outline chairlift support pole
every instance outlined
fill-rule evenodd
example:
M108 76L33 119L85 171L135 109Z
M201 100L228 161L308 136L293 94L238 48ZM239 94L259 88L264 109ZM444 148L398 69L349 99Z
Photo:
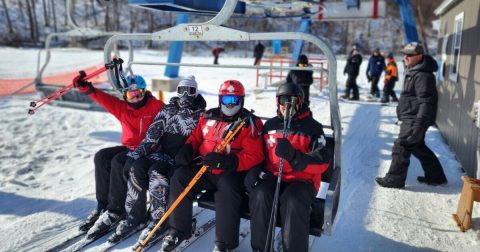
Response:
M339 205L334 196L339 193L341 177L341 129L340 113L337 95L337 79L336 74L337 64L335 56L332 50L325 41L314 35L306 33L296 32L272 32L250 33L222 26L232 14L235 6L238 0L226 0L225 4L219 13L212 19L204 23L195 23L179 24L173 27L152 33L116 34L109 38L106 43L104 49L104 60L107 64L110 60L110 54L114 43L124 40L129 41L162 41L166 42L173 41L247 41L263 40L267 41L278 40L294 40L301 39L309 42L317 46L325 55L329 64L329 70L328 74L329 82L329 92L331 124L334 132L335 143L334 160L334 175L330 183L325 201L324 222L323 233L327 235L331 234L335 218L334 211ZM112 71L108 71L109 80L113 86L114 77ZM133 63L133 57L129 57L127 64Z
M182 41L172 41L170 44L168 59L167 61L170 63L177 63L181 62L181 59L184 46L184 42ZM163 74L167 77L174 78L178 77L179 67L177 66L173 66L169 65L165 68L165 73ZM177 13L177 19L176 21L177 25L180 24L187 23L188 21L188 14L184 13Z
M299 39L295 41L294 48L292 55L292 62L297 62L297 60L303 49L304 41ZM299 32L301 32L308 33L312 22L311 21L310 17L306 17L301 19L300 24Z

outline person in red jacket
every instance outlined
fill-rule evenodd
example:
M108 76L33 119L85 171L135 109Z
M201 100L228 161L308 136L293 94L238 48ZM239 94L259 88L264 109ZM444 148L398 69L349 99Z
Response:
M169 200L171 205L184 190L202 165L208 166L208 170L198 181L189 193L175 209L169 219L169 230L163 242L161 251L171 251L191 234L192 206L195 196L203 190L215 191L216 213L216 230L215 249L219 251L231 250L237 247L239 242L239 231L242 200L244 193L243 181L246 174L251 168L261 163L264 158L261 134L263 124L259 118L243 108L245 91L243 86L238 80L227 80L220 86L219 95L219 107L209 110L200 117L198 125L187 140L185 145L180 149L175 158L177 168L171 179ZM220 144L224 136L229 129L237 120L246 118L246 123L225 150L219 153L214 151L216 146Z
M245 186L249 194L249 205L251 221L251 245L253 251L263 251L266 244L270 214L272 209L277 179L272 178L277 175L281 161L283 165L279 199L280 219L282 229L283 251L287 252L294 251L308 251L309 241L309 229L311 206L319 189L322 174L327 170L332 153L325 148L326 142L322 124L313 119L311 111L304 103L304 97L302 89L297 85L287 82L279 87L277 91L277 116L266 121L263 130L264 147L266 155L265 167L256 167L250 171L245 179ZM283 139L284 119L286 113L287 103L293 103L293 109L290 129L287 137Z
M101 90L94 87L91 83L78 76L75 85L81 93L87 94L90 98L99 104L120 121L122 129L121 142L122 145L102 149L96 153L94 158L95 170L95 177L97 208L90 213L84 223L80 226L80 230L88 231L87 236L91 238L104 234L113 226L117 224L125 216L125 201L127 189L127 182L126 177L133 160L125 155L130 151L135 149L142 141L150 125L158 112L164 107L164 103L152 96L150 92L146 92L146 82L141 76L127 77L128 88L123 91L124 101L105 93Z
M224 48L218 47L216 47L212 49L212 54L214 57L214 63L212 64L219 64L218 61L219 56L221 52L224 52Z

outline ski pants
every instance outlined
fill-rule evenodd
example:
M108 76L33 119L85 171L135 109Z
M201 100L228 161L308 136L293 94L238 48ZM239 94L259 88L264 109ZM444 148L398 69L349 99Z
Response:
M207 170L187 195L175 209L169 219L169 226L179 232L183 235L187 236L192 232L191 228L192 222L192 204L197 194L204 190L211 191L215 191L214 195L216 204L216 210L215 214L216 220L216 236L215 243L218 248L223 249L233 249L237 247L239 243L239 231L242 205L242 201L244 197L244 190L243 181L246 173L231 172L227 172L217 175L211 173ZM171 205L184 190L198 171L198 167L186 166L176 170L171 178L170 193L169 201Z
M375 97L380 97L380 91L378 87L378 84L381 76L380 75L378 76L372 76L371 85L370 94Z
M124 146L116 146L102 149L96 153L94 158L95 170L95 178L97 205L97 210L108 210L114 213L121 215L125 214L125 201L127 186L126 178L128 169L127 158L128 148Z
M353 92L353 96L352 99L357 100L359 99L359 90L356 81L357 76L349 75L348 76L346 83L345 97L349 99L350 93L351 90Z
M315 189L313 184L301 181L295 181L288 183L281 182L279 202L279 217L282 229L283 251L288 252L307 252L309 245L309 235L311 207L315 198ZM257 251L263 251L266 243L270 216L273 205L274 196L276 184L276 179L262 181L250 192L249 199L249 204L251 220L251 242L252 250Z
M147 213L147 189L150 196L150 220L157 221L162 217L166 211L168 197L169 183L168 175L172 165L166 161L155 161L145 157L141 157L134 162L129 172L128 189L125 206L127 214L127 218L131 224L137 225L146 221Z
M397 97L394 91L393 90L395 86L395 81L391 79L385 84L383 91L383 96L382 100L388 102L391 95L392 98L392 101L398 101Z
M391 181L402 182L404 183L407 177L408 168L410 163L410 156L412 154L419 160L424 171L426 179L430 181L435 181L442 182L447 180L442 167L438 159L425 143L423 138L420 144L413 146L405 146L401 143L409 136L412 134L414 122L412 121L404 121L400 126L400 132L398 138L396 139L392 148L392 161L388 173L386 174L386 178Z

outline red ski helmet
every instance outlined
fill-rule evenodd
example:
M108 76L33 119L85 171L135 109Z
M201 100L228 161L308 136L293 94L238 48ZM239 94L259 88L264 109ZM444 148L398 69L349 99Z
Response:
M239 81L235 80L227 80L220 86L219 93L219 106L223 114L227 116L233 116L239 112L243 107L245 92L243 85Z
M241 82L236 80L227 80L220 86L219 93L220 96L224 95L228 95L245 96L245 90Z

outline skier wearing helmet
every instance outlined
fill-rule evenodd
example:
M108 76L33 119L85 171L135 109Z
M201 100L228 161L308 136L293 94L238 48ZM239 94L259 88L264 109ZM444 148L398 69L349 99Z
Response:
M263 124L260 119L243 108L245 92L243 85L238 80L227 80L219 88L219 106L209 110L199 118L199 123L178 153L175 158L177 168L171 179L169 201L171 205L184 190L202 165L206 165L209 169L198 181L187 196L177 206L169 218L169 230L163 242L161 251L172 251L184 240L191 235L192 205L196 195L203 190L215 191L214 195L216 204L216 227L215 250L220 251L232 250L238 246L239 240L239 231L242 200L244 194L243 180L248 170L262 162L264 158L262 147L262 140L260 136ZM227 131L240 119L246 119L246 123L225 150L219 153L214 151L216 146L220 144Z
M156 114L164 107L164 103L152 96L150 92L146 91L146 82L141 76L137 75L126 79L128 86L123 92L124 101L105 93L101 90L96 88L89 82L83 79L81 75L76 78L75 85L81 93L87 94L90 98L99 104L120 121L122 129L121 140L121 145L102 149L96 153L94 158L95 170L95 179L97 206L87 217L84 223L80 226L80 230L87 231L87 238L96 238L106 233L117 224L125 215L125 201L127 190L127 182L125 178L132 163L133 159L127 157L128 152L135 149L141 142L145 135Z
M279 87L276 94L277 106L277 116L267 120L263 128L264 150L266 156L265 167L256 167L249 172L245 179L245 186L249 194L249 205L251 221L251 245L253 251L264 251L267 238L270 214L272 208L277 180L272 178L278 175L280 162L283 162L283 166L278 206L282 231L283 251L308 251L309 239L309 228L311 207L320 184L322 174L328 167L332 154L327 151L325 138L322 124L313 119L311 111L304 103L304 95L301 87L292 83L285 83ZM284 121L287 107L293 107L290 114L291 122L287 137L283 138Z

